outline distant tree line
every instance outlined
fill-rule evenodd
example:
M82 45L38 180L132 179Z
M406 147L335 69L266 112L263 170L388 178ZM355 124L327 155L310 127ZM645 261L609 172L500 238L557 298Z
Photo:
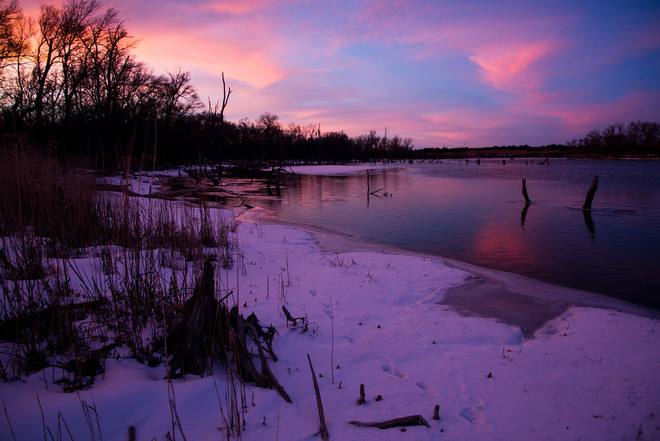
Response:
M160 162L235 160L256 163L282 159L332 161L379 159L394 159L407 156L413 145L412 138L377 136L375 131L352 139L342 132L321 133L319 125L281 127L278 116L267 112L254 121L245 119L235 123L224 121L224 115L209 103L208 108L202 103L192 84L190 74L179 70L161 75L155 75L146 64L137 60L133 53L135 41L114 8L104 9L97 0L68 0L61 8L43 5L36 20L23 14L18 0L0 0L0 134L14 136L26 134L41 147L47 146L62 156L82 156L96 159L101 166L126 157L156 159Z
M588 156L607 156L616 157L628 155L638 156L643 155L651 155L660 156L660 124L653 122L646 122L636 121L625 125L621 123L612 124L602 131L595 129L589 132L585 137L568 142L569 146L575 148L576 154Z
M427 160L430 159L458 159L481 158L536 157L564 157L570 154L574 149L565 145L556 144L546 145L547 146L533 147L526 145L516 145L484 147L473 148L469 147L447 148L426 148L415 150L413 157L417 159Z

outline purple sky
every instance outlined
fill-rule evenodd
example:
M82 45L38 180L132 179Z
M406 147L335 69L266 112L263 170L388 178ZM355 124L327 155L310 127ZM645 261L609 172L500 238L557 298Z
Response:
M417 147L441 147L563 143L615 122L660 121L660 1L646 1L476 1L299 0L281 1L259 0L221 1L203 0L105 0L104 6L117 8L130 33L139 40L135 54L158 74L178 69L191 72L193 83L204 103L222 99L221 72L233 91L226 114L230 120L255 119L264 111L279 115L281 125L320 123L322 131L342 130L352 137L373 130L413 138ZM40 3L62 4L62 0L19 0L26 12L36 11Z

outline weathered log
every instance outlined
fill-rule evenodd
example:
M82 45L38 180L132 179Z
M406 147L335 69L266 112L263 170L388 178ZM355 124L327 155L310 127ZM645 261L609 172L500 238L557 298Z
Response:
M427 421L420 415L412 415L410 416L402 417L384 421L380 422L374 422L364 423L366 422L352 421L348 423L355 425L359 427L375 427L381 429L387 429L396 427L400 427L422 425L428 427L430 427Z
M590 210L592 205L592 202L598 187L598 175L596 175L593 179L590 187L587 193L587 195L583 206L583 210Z
M319 432L321 436L324 441L328 441L330 439L325 420L324 415L323 407L318 384L315 373L313 367L310 355L308 353L307 356L313 381L313 384L316 398L320 424L320 428Z

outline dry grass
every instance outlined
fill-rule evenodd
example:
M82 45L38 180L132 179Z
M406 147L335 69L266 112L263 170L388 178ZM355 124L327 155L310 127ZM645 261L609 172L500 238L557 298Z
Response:
M129 356L155 365L165 359L165 329L174 329L183 318L183 306L190 297L206 257L212 254L221 268L232 268L237 251L231 233L235 226L211 213L204 205L193 207L166 201L137 198L118 193L97 192L94 175L61 165L54 157L30 148L20 140L3 138L0 152L0 178L4 184L0 189L0 288L2 292L0 307L0 337L5 363L0 362L0 376L14 380L27 373L48 369L53 382L59 382L66 391L90 385L109 357ZM98 270L96 275L90 273L90 262ZM72 289L71 280L76 280L77 287ZM161 352L161 358L152 355Z

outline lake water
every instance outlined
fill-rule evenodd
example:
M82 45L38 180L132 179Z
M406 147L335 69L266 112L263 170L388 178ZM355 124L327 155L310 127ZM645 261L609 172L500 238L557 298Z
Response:
M370 191L383 189L367 198L367 172L341 176L300 176L283 187L280 198L256 202L282 220L319 226L372 241L459 260L480 266L512 272L557 284L592 291L660 309L660 161L608 161L551 159L549 165L539 165L539 160L482 160L480 164L456 160L439 162L391 165L384 171L370 171L369 182ZM591 212L581 210L586 194L595 174L600 177ZM521 190L524 177L532 204L526 206Z

